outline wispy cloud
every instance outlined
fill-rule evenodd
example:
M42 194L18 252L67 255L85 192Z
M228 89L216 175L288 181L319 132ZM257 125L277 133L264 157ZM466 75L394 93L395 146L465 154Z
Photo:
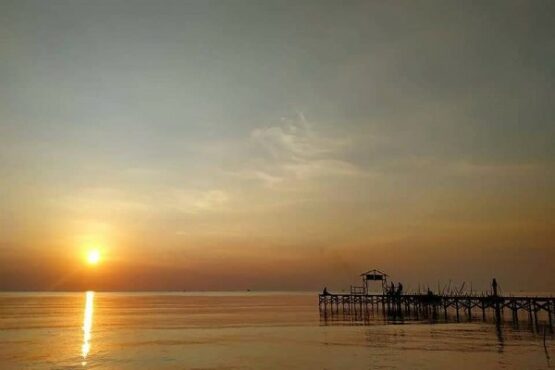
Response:
M347 138L326 136L316 130L313 124L308 121L303 114L299 114L293 118L282 118L278 123L262 128L257 128L251 131L250 136L251 142L263 152L262 157L252 163L250 168L242 172L244 175L261 180L267 185L273 186L288 180L302 180L326 176L354 176L363 175L364 171L355 164L343 158L342 153L351 146L351 141Z
M349 141L345 139L325 137L316 133L311 125L301 112L298 116L293 119L283 117L279 124L263 128L254 129L251 133L251 137L257 142L261 144L275 158L298 161L330 155L347 145Z
M219 190L197 191L175 190L173 198L175 202L171 207L181 212L190 213L208 212L222 209L229 200L229 196L225 191Z
M151 191L137 190L123 190L116 188L92 188L82 189L52 201L66 210L77 213L84 213L97 215L115 213L149 213L163 212L170 210L181 213L192 214L221 210L230 199L229 194L225 191L216 189L206 190L197 190L177 188L159 188Z

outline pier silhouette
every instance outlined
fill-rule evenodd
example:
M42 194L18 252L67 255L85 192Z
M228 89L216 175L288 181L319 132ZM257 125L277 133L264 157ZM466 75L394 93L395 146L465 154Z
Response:
M428 318L433 320L442 319L446 321L451 317L458 322L463 320L470 321L474 318L480 318L485 321L487 317L493 317L497 323L503 322L508 311L515 326L525 317L533 328L537 329L541 325L546 325L552 333L555 308L555 297L539 296L504 296L499 294L497 280L493 278L490 292L475 293L471 292L455 291L434 293L429 289L424 293L419 292L413 293L404 292L402 283L398 283L396 287L393 282L388 283L388 275L378 270L374 269L361 274L363 285L359 286L351 286L350 293L337 294L329 292L326 287L323 293L319 294L319 305L320 313L324 319L333 319L341 316L363 320L373 314L380 313L388 320L403 320L407 318ZM371 293L368 286L373 283L378 283L381 287L381 293Z

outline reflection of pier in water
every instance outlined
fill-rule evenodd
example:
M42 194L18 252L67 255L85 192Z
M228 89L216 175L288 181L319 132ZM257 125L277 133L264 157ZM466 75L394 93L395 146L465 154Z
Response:
M363 287L351 287L351 294L332 294L325 289L323 293L319 295L319 304L321 320L326 324L362 325L379 320L390 323L402 323L408 321L450 322L471 321L475 319L492 320L499 324L505 321L512 321L515 326L519 326L519 321L526 315L527 322L534 331L543 325L553 332L553 325L555 310L555 297L523 296L502 296L498 294L496 280L492 285L493 289L491 294L453 293L448 294L428 292L424 294L408 294L402 291L402 284L395 290L393 282L390 289L387 283L387 275L376 269L363 274ZM382 286L382 293L369 293L368 286L368 281L380 281Z

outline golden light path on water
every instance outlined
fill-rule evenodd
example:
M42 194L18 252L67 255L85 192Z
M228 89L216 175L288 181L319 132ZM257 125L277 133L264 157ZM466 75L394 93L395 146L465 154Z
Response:
M86 294L85 306L85 310L83 322L83 335L82 354L83 360L82 365L85 366L87 357L90 350L91 331L92 327L93 313L94 291L87 291Z

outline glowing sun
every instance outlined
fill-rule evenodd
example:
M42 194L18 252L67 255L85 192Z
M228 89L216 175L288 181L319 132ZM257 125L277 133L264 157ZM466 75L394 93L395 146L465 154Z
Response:
M87 260L88 264L93 265L95 265L99 263L100 259L100 253L98 249L93 249L87 252Z

